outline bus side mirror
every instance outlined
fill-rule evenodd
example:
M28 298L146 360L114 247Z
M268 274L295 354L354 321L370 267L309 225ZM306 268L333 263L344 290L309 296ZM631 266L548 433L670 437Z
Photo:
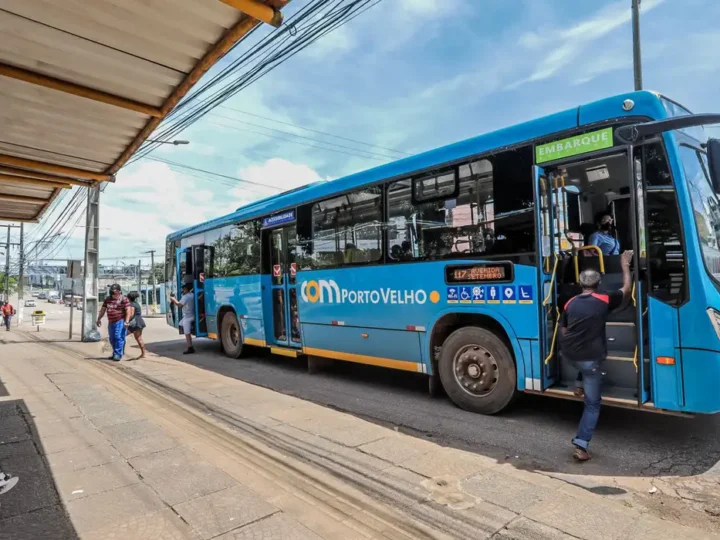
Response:
M707 153L708 157L709 171L714 190L716 193L720 193L720 139L709 138L707 144Z

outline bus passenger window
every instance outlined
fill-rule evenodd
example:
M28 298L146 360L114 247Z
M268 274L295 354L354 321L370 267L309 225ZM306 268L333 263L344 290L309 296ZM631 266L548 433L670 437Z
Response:
M387 189L388 219L388 260L395 261L422 259L436 259L480 255L531 253L535 251L533 183L531 175L532 153L530 149L523 148L495 155L488 159L476 160L430 175L396 181L389 184ZM453 190L450 184L456 177L458 182Z
M303 247L304 257L310 259L314 268L373 263L382 261L382 189L378 187L370 187L314 204L312 208L312 247L305 241Z

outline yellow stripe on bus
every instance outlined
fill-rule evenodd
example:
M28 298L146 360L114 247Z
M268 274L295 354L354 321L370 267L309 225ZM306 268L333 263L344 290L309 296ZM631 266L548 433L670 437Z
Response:
M352 362L378 366L391 368L401 370L416 372L422 372L422 364L414 362L389 359L378 357L349 353L314 348L304 347L303 352L307 355L311 355Z
M244 338L244 343L248 345L263 347L266 347L266 342L263 340L253 338L249 338L248 337Z

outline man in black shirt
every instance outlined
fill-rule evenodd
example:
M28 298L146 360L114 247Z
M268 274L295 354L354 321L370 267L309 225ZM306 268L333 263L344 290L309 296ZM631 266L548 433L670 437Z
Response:
M565 358L577 368L582 376L584 391L584 409L578 429L577 436L571 441L575 446L574 458L580 461L586 461L591 458L587 450L594 430L597 424L600 412L602 375L601 366L607 355L606 323L610 312L618 307L630 296L632 281L629 267L632 257L633 251L625 251L621 257L623 284L621 289L607 294L600 294L598 290L602 275L595 270L584 270L579 277L582 293L570 299L565 306L561 321L561 352Z

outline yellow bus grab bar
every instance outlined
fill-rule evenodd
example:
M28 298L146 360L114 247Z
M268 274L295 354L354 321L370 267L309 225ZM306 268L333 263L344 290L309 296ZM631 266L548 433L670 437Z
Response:
M605 273L604 257L602 251L598 246L591 245L587 245L574 249L574 256L573 254L574 261L575 275L576 283L579 282L579 264L578 255L580 251L586 251L591 250L597 252L599 259L600 270L601 274Z

